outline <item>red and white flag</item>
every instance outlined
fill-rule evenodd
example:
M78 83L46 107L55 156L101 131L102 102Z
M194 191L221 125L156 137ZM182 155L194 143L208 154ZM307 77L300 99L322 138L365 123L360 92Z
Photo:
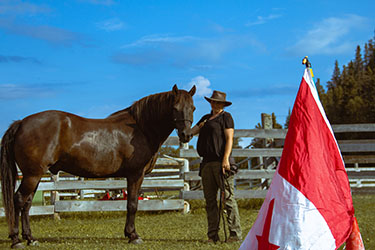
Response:
M290 119L282 156L266 197L256 220L247 236L239 249L263 250L280 249L313 249L320 250L337 249L348 239L352 232L353 224L355 220L350 187L343 160L331 127L319 99L318 94L309 69L307 67L303 76ZM364 249L362 242L362 248L357 249Z

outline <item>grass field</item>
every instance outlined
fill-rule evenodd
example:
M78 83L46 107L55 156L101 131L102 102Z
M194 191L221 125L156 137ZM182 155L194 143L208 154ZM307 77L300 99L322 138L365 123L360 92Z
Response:
M179 212L138 212L136 220L137 231L144 240L143 245L134 245L128 244L123 235L125 220L125 212L65 213L60 215L62 220L55 220L50 217L31 217L31 224L34 236L39 240L40 246L33 249L61 249L65 250L82 249L164 249L238 249L241 243L219 243L215 245L206 243L206 219L203 201L191 201L191 213L184 215ZM367 195L355 195L353 199L362 236L367 250L375 249L375 196ZM240 200L239 204L242 228L245 236L255 220L262 201L258 200ZM5 218L0 218L0 249L8 249L10 244ZM225 238L221 234L221 239Z

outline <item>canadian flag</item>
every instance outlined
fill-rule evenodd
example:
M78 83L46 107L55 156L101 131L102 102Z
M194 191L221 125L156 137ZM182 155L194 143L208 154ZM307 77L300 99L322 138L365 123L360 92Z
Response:
M356 223L349 182L342 157L331 127L320 102L316 88L312 78L310 69L306 68L303 76L290 119L282 156L266 197L256 220L240 248L241 250L248 249L254 250L289 249L314 249L318 250L337 249L349 238L360 238L359 230L354 230ZM354 248L351 241L347 243L347 249L365 249L361 240Z

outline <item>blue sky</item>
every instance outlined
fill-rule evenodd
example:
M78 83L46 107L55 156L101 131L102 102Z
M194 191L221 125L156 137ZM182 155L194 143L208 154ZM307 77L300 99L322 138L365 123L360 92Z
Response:
M275 113L279 122L284 124L288 109L292 107L303 73L302 58L307 55L311 60L315 75L324 86L331 77L335 60L339 61L340 67L354 58L356 45L362 46L374 36L375 22L375 1L328 1L324 0L310 1L289 0L282 1L134 1L98 0L38 1L0 0L0 135L4 133L11 122L37 112L53 109L61 110L92 118L103 118L116 111L131 105L134 101L151 94L171 90L175 83L180 88L189 89L193 83L199 88L194 99L197 109L194 116L195 122L211 108L202 96L211 96L212 89L227 92L227 99L234 103L227 109L233 115L237 129L252 129L260 120L260 113Z

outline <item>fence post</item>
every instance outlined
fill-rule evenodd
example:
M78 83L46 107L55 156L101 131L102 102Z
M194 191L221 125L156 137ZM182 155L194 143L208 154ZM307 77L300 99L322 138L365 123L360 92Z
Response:
M181 168L180 172L182 176L185 172L187 172L191 171L189 169L189 161L186 159L182 159L183 161L182 160L183 166Z
M261 117L262 127L264 129L271 129L273 128L273 124L272 117L271 115L265 113L261 113ZM265 138L264 141L264 147L267 147L268 142L272 140L271 138Z
M83 200L85 196L85 190L80 189L79 192L79 196L81 200ZM83 177L79 177L78 180L83 182L85 178Z
M59 200L59 195L58 191L51 191L51 205L55 205L55 201L59 201L60 199ZM55 185L59 180L59 173L55 174L57 175L51 175L51 179L54 183Z
M58 191L51 191L51 205L54 205L55 207L55 202L60 200L59 193ZM55 175L51 175L51 178L55 185L59 180L59 172ZM56 220L60 220L60 217L58 213L54 212L53 218Z
M264 129L272 129L273 127L273 123L271 114L261 113L261 117L262 127ZM260 164L262 164L260 168L260 169L264 169L268 167L265 165L267 162L267 158L265 157L259 157ZM264 148L267 148L270 141L272 144L272 138L264 138L263 140L263 144ZM263 183L267 180L265 179L261 179L261 182L264 190L265 189L268 188L264 185L263 187Z
M360 179L356 180L356 186L357 188L361 188L362 186L362 181L363 180ZM359 165L359 163L354 163L354 167L356 172L360 172Z
M180 150L185 150L189 149L189 143L181 143L181 141L179 146Z

